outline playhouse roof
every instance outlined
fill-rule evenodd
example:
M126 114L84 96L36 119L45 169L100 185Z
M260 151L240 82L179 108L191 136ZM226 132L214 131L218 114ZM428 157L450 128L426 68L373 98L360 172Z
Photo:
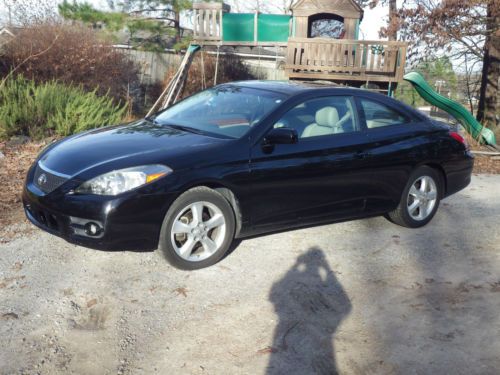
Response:
M345 18L354 18L361 19L363 15L363 10L356 1L352 0L299 0L290 7L294 16L309 16L321 13L329 13L338 15Z

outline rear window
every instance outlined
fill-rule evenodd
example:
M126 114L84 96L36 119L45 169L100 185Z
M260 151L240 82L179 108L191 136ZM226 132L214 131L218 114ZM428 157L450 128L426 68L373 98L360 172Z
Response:
M377 102L367 99L361 98L361 106L365 116L366 123L367 129L376 128L389 126L403 124L411 122L411 118L381 103Z
M284 95L273 92L231 85L223 85L203 91L188 98L171 107L153 118L156 123L166 125L175 125L190 128L199 131L231 138L240 138L285 100Z

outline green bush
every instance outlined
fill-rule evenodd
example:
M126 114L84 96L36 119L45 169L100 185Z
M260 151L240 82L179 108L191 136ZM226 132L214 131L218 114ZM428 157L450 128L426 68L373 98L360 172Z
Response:
M127 106L113 103L113 99L107 96L98 96L96 91L86 92L78 87L64 85L54 81L38 84L21 76L10 78L0 88L0 138L6 138L16 135L25 135L37 139L52 135L65 136L78 132L111 124L120 123L123 119Z

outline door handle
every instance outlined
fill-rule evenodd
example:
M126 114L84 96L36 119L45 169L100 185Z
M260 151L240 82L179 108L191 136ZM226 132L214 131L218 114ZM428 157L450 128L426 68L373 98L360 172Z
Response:
M355 157L359 159L366 159L369 155L369 153L362 151L358 151L355 153Z

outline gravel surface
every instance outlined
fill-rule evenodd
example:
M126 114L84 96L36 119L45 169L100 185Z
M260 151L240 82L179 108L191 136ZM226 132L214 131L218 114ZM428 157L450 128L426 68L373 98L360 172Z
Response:
M500 176L478 175L466 190L445 200L433 221L425 228L414 230L398 227L381 218L377 218L311 228L270 235L243 241L232 254L215 266L196 272L179 271L167 265L159 253L101 252L74 246L38 230L26 230L27 224L19 224L14 230L26 234L0 245L0 374L330 374L336 372L347 374L497 374L500 367L500 235L498 223L500 216Z

